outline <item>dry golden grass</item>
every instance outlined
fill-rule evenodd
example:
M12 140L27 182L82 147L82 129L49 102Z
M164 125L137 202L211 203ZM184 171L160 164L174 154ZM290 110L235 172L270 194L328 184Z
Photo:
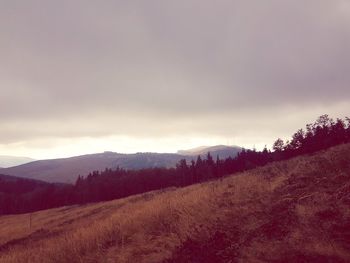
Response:
M284 162L275 163L247 172L219 180L178 189L173 188L162 191L157 191L118 200L81 206L65 207L32 213L32 227L29 226L30 215L26 214L0 217L0 262L164 262L304 262L329 262L349 262L350 212L349 208L350 170L350 145L343 145L310 157L300 157Z

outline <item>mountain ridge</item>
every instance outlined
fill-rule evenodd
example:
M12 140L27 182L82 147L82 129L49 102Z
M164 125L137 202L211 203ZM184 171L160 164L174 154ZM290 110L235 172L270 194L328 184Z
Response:
M177 153L182 155L189 156L196 156L201 155L202 157L206 155L207 155L208 151L214 157L218 156L221 159L228 158L229 156L234 157L242 150L242 147L231 145L233 146L221 145L217 145L213 146L201 146L194 148L186 150L181 150L177 151Z
M69 183L71 184L75 182L79 175L86 175L93 171L102 171L106 169L116 169L117 167L127 169L134 169L134 170L147 168L160 167L170 168L175 166L181 159L185 159L188 161L197 158L197 154L189 155L183 155L176 153L151 153L151 152L127 154L107 151L101 153L89 154L64 158L51 159L43 160L39 160L13 167L5 168L0 169L0 173L20 177L44 181L46 182ZM217 151L210 152L214 156L221 154L220 158L224 158L229 154L226 148L222 151L222 147ZM236 156L237 152L231 151L232 157Z

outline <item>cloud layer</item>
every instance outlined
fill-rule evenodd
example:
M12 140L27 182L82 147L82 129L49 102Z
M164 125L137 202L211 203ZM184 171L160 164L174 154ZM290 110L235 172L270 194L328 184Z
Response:
M82 1L41 1L37 0L23 1L9 0L0 2L0 88L0 137L4 152L8 143L25 142L40 138L70 138L118 136L149 138L190 135L210 138L214 136L229 137L260 136L257 131L266 139L284 135L318 115L329 112L343 118L350 101L350 3L346 0L280 1L276 0L258 1L235 0L231 1L184 0L176 1Z

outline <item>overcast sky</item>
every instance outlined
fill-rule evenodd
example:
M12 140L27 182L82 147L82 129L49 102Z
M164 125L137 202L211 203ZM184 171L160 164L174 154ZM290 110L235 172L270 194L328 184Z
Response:
M214 0L167 0L111 1L66 0L2 0L0 4L0 154L23 155L36 158L49 158L105 151L129 152L146 151L171 152L200 145L231 144L248 147L270 145L278 137L286 139L294 132L324 113L343 118L350 113L350 1L346 0Z

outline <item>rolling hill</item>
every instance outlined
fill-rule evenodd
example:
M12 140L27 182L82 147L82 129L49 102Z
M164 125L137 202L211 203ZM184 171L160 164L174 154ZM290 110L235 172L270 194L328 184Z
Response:
M235 156L239 148L237 147L233 148L231 147L217 146L204 149L203 148L201 153L193 151L194 152L189 151L182 155L181 154L163 153L146 153L124 154L112 152L108 152L78 156L74 157L57 159L43 160L36 161L21 165L4 169L0 169L0 173L15 176L50 182L70 183L74 183L80 174L84 176L95 170L98 171L102 171L108 168L114 169L118 167L128 169L137 169L157 167L163 167L167 168L174 167L181 159L185 159L189 160L196 159L198 154L206 153L212 150L212 155L215 156L218 154L223 157L230 153Z
M335 262L345 263L350 261L350 144L337 146L312 155L296 157L287 161L275 162L262 167L222 179L177 189L173 188L151 192L118 200L85 205L64 207L28 214L4 216L0 217L0 262L12 263L25 262L142 262L146 263L201 262Z
M26 157L20 157L14 156L0 155L0 167L2 168L6 168L14 166L16 166L34 161L35 161L34 159Z
M41 160L14 167L4 169L0 169L0 173L15 176L28 178L50 182L74 183L79 175L86 175L94 170L101 171L107 168L115 169L117 167L129 169L138 169L152 167L173 167L181 159L186 157L180 155L174 154L143 153L129 154L123 154L111 152L103 152L105 153L91 154L68 158L45 160Z

